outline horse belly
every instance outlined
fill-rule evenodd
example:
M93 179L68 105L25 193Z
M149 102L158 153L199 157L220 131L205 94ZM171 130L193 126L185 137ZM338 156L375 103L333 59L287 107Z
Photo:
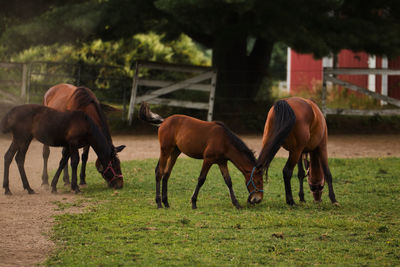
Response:
M57 124L51 124L47 123L50 121L40 121L39 123L34 125L32 133L33 133L33 137L42 143L51 146L67 146L68 142L66 141L63 127L59 127L61 126Z
M177 146L180 151L186 155L192 158L199 159L203 159L204 149L204 145L195 141L196 140L184 140L186 141L177 142Z
M35 135L34 137L40 142L46 145L54 147L63 147L68 146L68 143L64 140L66 139L59 138L49 135Z
M200 153L186 152L182 151L183 153L189 157L197 159L202 159L204 158L202 153Z

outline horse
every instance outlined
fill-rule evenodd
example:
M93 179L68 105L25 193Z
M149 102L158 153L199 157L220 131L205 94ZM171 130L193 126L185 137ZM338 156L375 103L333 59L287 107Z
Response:
M142 103L139 113L139 118L144 121L159 127L158 132L158 137L160 145L160 155L158 163L155 169L156 187L156 196L155 200L158 208L162 208L161 200L166 208L169 207L167 186L170 175L177 158L182 152L191 158L200 159L204 159L198 180L197 185L191 198L192 209L197 209L197 199L200 189L204 183L209 170L213 164L218 164L220 171L229 190L232 203L237 209L241 208L233 190L231 178L228 170L227 161L229 160L241 171L244 176L247 189L249 193L248 202L252 204L261 202L263 195L263 180L262 173L255 168L256 160L254 154L245 144L242 140L238 137L221 122L207 122L189 116L181 115L173 115L164 119L159 115L150 111L149 107L146 103ZM160 193L160 182L162 179L162 199Z
M93 120L82 111L71 111L61 112L51 108L40 105L32 104L25 104L11 109L4 117L0 123L0 128L3 133L11 132L13 137L12 142L4 157L4 175L3 186L6 195L12 195L9 186L9 167L14 156L19 170L24 189L30 194L35 193L30 186L24 168L25 155L33 138L48 146L63 147L62 158L60 162L51 184L53 193L58 192L56 187L60 173L67 163L69 158L71 158L72 175L71 184L71 189L77 193L81 192L77 183L77 168L79 161L79 156L78 149L89 145L93 148L97 155L96 168L107 182L109 186L115 189L119 189L123 187L123 178L120 167L120 162L117 155L125 146L120 146L116 148L108 142L106 138Z
M89 88L83 87L79 87L69 84L59 84L50 88L45 94L43 100L44 105L55 109L59 111L74 110L79 110L85 112L96 124L100 128L108 143L112 145L112 141L106 117L103 111L110 111L114 109L107 105L100 103L94 94ZM84 146L82 154L82 160L80 176L80 185L83 186L87 184L85 178L86 176L86 165L88 158L89 150L89 146ZM49 146L44 145L43 150L43 155L44 163L42 177L42 185L48 185L48 179L47 164L50 153ZM66 163L63 179L65 184L69 184L68 166Z
M267 171L272 160L281 146L289 151L289 157L283 169L283 174L285 189L286 203L290 205L295 205L292 194L290 181L294 167L298 164L300 188L299 196L301 201L304 202L303 181L305 174L302 165L302 156L309 154L310 160L308 174L308 183L315 202L320 202L325 181L328 183L329 197L333 204L338 205L335 195L332 183L332 176L328 165L327 142L327 127L325 119L322 113L316 104L310 100L298 97L291 97L282 100L278 100L269 111L265 125L262 141L262 148L257 161L257 169ZM307 166L308 161L305 160Z

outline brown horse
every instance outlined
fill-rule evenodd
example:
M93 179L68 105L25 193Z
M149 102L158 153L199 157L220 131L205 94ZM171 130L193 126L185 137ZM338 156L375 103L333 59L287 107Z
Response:
M297 97L292 97L286 99L277 101L269 111L265 125L262 143L262 148L257 163L257 169L263 169L267 170L272 160L281 146L289 151L289 157L283 170L286 198L286 202L290 205L294 205L290 181L294 168L298 163L300 186L300 201L304 201L304 194L302 184L305 174L301 162L303 154L309 153L310 157L310 162L308 182L315 201L320 203L323 188L326 180L328 184L329 193L329 197L332 203L337 204L332 183L332 176L328 165L327 144L327 128L325 119L322 113L316 104L310 100Z
M77 168L79 161L78 149L85 146L90 145L94 150L98 157L96 164L97 169L108 183L110 187L117 189L122 188L123 184L123 178L120 167L120 162L116 154L124 148L124 145L116 148L108 143L106 138L94 122L84 112L78 111L73 111L61 112L41 105L29 104L13 107L5 116L0 123L0 128L3 133L11 132L13 136L12 142L4 157L4 176L3 187L5 190L5 194L11 194L9 187L9 166L16 153L15 157L24 187L30 194L34 193L28 182L24 168L25 155L33 138L48 146L53 146L64 147L63 152L63 156L52 182L52 192L56 192L56 187L60 173L67 163L69 158L71 158L72 175L71 187L76 193L80 192L77 182Z
M103 110L109 111L111 107L100 103L94 94L90 89L83 87L79 87L69 84L59 84L50 88L45 94L43 100L44 105L55 109L59 111L74 110L80 110L87 114L96 124L106 138L108 144L112 145L112 141L107 121ZM89 152L89 145L83 148L80 178L80 185L86 185L85 179L86 175L85 170ZM50 152L49 146L45 145L44 144L43 151L44 164L42 178L42 185L48 185L48 179L47 164ZM68 170L68 166L66 163L63 179L65 184L69 184Z
M143 120L152 124L159 126L158 135L160 146L160 157L155 171L156 175L156 201L158 208L162 208L161 199L165 207L169 207L167 192L167 186L169 177L177 158L181 152L192 158L203 159L203 163L197 185L191 199L193 209L197 208L196 204L199 191L206 179L207 173L213 164L218 164L223 177L229 190L232 203L237 209L241 208L235 196L232 186L232 183L227 164L228 159L242 172L245 177L247 188L249 192L248 203L260 203L263 197L263 181L261 172L255 170L256 160L252 151L232 132L222 122L207 122L183 115L173 115L165 119L156 114L151 112L147 104L143 103L140 108L139 117ZM160 182L162 179L162 199L160 193Z

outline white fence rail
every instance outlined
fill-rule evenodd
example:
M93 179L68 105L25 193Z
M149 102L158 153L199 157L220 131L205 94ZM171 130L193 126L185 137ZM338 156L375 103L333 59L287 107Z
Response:
M323 71L322 96L322 110L325 115L330 114L355 115L400 115L400 109L364 110L336 109L327 108L326 102L327 90L327 82L330 82L336 85L342 86L349 89L369 96L375 99L379 100L384 101L400 108L400 100L384 95L375 92L343 80L337 78L336 75L387 75L385 76L394 75L400 75L400 70L390 69L378 69L340 68L324 68Z

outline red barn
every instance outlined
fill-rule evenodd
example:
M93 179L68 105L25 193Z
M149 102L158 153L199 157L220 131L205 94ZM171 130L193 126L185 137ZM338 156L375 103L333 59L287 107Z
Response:
M321 86L323 72L323 67L333 67L333 62L332 58L315 59L311 54L300 54L289 48L287 58L287 88L291 94L297 94L305 90L312 92ZM400 99L400 76L374 75L339 75L339 79L344 80L375 92L395 98ZM392 59L389 60L385 57L381 57L370 55L364 52L353 52L349 50L342 50L338 55L338 68L381 68L400 69L400 58Z

